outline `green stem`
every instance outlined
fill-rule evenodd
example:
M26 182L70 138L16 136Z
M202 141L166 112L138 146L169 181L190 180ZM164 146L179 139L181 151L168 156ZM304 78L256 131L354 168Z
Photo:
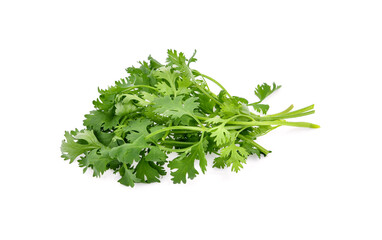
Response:
M222 103L221 103L216 99L208 93L202 88L200 87L198 83L194 82L193 82L196 87L203 93L213 100L213 101L219 105L222 105Z
M192 114L187 114L190 116L201 126L204 126L202 124L196 116Z
M208 79L213 82L217 85L223 90L226 92L229 97L232 97L229 93L219 82L212 78L206 75L202 74L201 75L201 76Z
M248 115L239 114L237 115L236 115L228 120L227 122L230 122L230 120L238 117L244 117L248 118L253 121L255 121L255 119Z
M236 130L241 129L244 127L242 126L236 125L238 126L225 126L225 129L230 130ZM246 128L245 125L244 128ZM251 126L246 126L249 127Z
M193 145L199 142L185 142L170 140L166 140L162 142L165 144L180 145Z
M256 120L252 117L248 115L241 114L237 114L239 115L236 115L230 118L226 119L221 119L225 121L230 121L235 118L240 117L244 117L248 118L253 121L254 121ZM210 118L197 115L195 115L195 117L201 120L205 121L211 119L213 118Z
M195 146L193 145L191 146L186 148L176 149L169 148L158 145L159 148L164 151L171 152L184 152L192 148L193 147Z
M271 117L276 116L277 116L285 114L290 112L294 107L293 105L290 105L288 108L283 111L280 112L275 114L265 115L269 117L269 116L273 116Z
M188 131L182 131L174 130L173 133L176 134L185 134L192 133L195 132L190 130Z
M147 85L137 85L129 87L122 91L120 92L130 91L131 89L138 88L148 88L156 91L160 91L158 89Z
M195 115L195 117L201 120L206 120L210 119L210 118L197 115Z
M165 135L162 137L162 140L165 140L168 135L169 135L170 131L166 131ZM172 122L170 119L169 127L173 126L172 125Z
M258 149L263 153L266 155L267 155L271 152L265 149L265 148L253 141L253 140L246 137L241 134L239 134L238 137L243 140L249 143L254 146Z
M317 128L321 127L320 126L315 124L304 122L290 122L278 120L274 121L264 121L258 122L260 121L250 122L242 122L236 121L228 122L228 124L238 125L249 126L259 126L278 125L291 126L298 127Z
M206 86L208 91L211 91L207 83L207 82L204 77L202 77L203 81L204 81L205 85ZM217 96L216 95L212 93L213 96Z
M145 139L149 139L154 136L160 133L165 132L171 130L178 130L176 129L185 130L191 130L204 132L205 130L205 129L200 127L186 126L171 126L173 127L168 127L161 129L158 130L152 133L151 133L145 137Z
M260 117L259 121L260 120L276 120L280 119L295 118L309 115L315 113L315 110L310 111L301 113L293 114L286 114L278 116L273 116L269 117L269 116Z
M302 108L298 110L297 110L281 115L278 116L282 116L296 114L303 113L314 109L314 104L309 106L308 106L304 108ZM272 115L267 115L270 116L274 116Z
M126 163L123 163L123 167L125 168L125 171L128 171L128 167L127 167Z

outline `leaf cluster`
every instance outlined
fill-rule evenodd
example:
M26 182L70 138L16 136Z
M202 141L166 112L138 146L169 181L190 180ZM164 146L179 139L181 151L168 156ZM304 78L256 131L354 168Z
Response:
M146 183L159 182L161 177L165 175L168 167L174 183L186 183L187 179L194 179L200 172L205 173L207 167L206 154L216 154L211 167L221 168L230 167L232 171L237 172L241 169L250 155L264 156L271 152L255 142L257 138L282 125L315 128L319 126L310 123L300 122L289 122L284 119L303 116L314 113L313 105L292 112L293 105L280 113L268 115L269 106L262 103L265 98L281 87L275 84L271 86L265 83L257 86L254 91L259 100L253 103L244 98L233 96L216 80L190 67L190 63L196 62L195 54L188 60L183 53L175 50L168 50L167 62L163 64L149 56L147 61L139 62L139 67L130 67L126 69L128 77L119 80L106 89L99 89L99 97L93 102L94 108L84 119L84 129L65 132L65 138L61 144L62 157L71 163L77 161L84 170L92 169L94 177L100 177L108 169L121 176L119 183L132 187L137 183ZM217 95L211 91L207 82L211 82L220 86L221 90ZM167 156L174 151L178 156L171 160Z

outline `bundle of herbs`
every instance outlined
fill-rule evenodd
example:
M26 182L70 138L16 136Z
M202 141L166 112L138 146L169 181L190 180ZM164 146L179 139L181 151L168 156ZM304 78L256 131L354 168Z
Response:
M71 163L77 160L83 170L92 169L94 176L99 177L109 169L121 176L119 182L124 185L133 187L135 183L146 183L159 182L161 177L166 174L165 165L167 164L174 183L186 182L187 178L192 179L199 173L196 164L203 174L207 168L206 154L214 153L218 156L213 161L212 166L218 168L230 167L232 171L237 172L241 169L250 155L265 156L271 152L260 145L254 140L280 126L319 128L315 124L304 122L292 122L285 120L314 114L313 105L293 111L293 104L282 112L268 115L269 106L261 102L280 87L274 83L258 85L254 91L259 100L251 104L245 98L233 96L216 80L190 67L191 63L196 62L195 54L188 60L183 53L169 49L166 64L162 64L150 56L147 61L140 62L140 67L131 67L126 69L129 76L118 81L112 86L104 90L99 89L100 97L93 102L95 109L85 116L84 125L86 129L67 132L61 146L62 157ZM221 91L217 95L209 90L208 81L220 87ZM177 153L177 157L171 160L168 159L168 153Z

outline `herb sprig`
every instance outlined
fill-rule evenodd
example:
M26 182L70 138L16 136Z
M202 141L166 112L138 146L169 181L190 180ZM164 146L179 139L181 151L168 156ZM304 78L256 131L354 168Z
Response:
M170 169L173 183L183 183L199 174L195 166L199 164L200 172L205 173L207 166L206 154L214 153L219 156L213 160L213 167L220 168L230 167L232 171L237 172L241 169L250 155L265 156L271 152L254 141L258 138L280 126L319 128L315 124L304 122L292 122L285 120L314 114L314 104L292 112L293 105L279 113L268 115L269 105L263 103L264 99L282 86L274 84L270 85L264 83L257 86L254 93L260 100L251 104L244 98L233 96L216 80L189 67L192 62L196 62L195 54L188 60L183 53L168 49L168 56L165 66L150 56L147 61L140 62L140 66L127 68L128 77L121 79L106 89L99 89L100 97L93 102L95 109L85 116L84 125L86 129L67 132L61 146L62 157L71 163L77 161L84 170L92 169L94 177L100 177L107 169L121 175L119 182L124 185L132 187L137 183L146 183L159 182L162 175L166 175L165 164ZM215 84L222 89L217 95L210 90L207 81ZM173 152L179 154L175 159L169 160L167 154ZM252 107L254 112L249 111Z

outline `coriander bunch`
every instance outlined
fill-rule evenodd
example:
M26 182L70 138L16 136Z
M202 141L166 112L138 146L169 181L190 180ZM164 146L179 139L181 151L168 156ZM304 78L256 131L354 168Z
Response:
M167 164L174 183L186 183L187 178L192 179L200 172L205 173L207 166L206 154L214 153L218 156L213 160L212 167L221 168L230 167L232 171L237 172L241 169L250 155L265 156L271 152L258 144L255 140L280 126L319 128L315 124L304 122L293 122L286 120L313 114L313 105L292 112L293 105L281 112L274 114L267 114L269 106L262 101L280 87L274 83L270 85L264 83L256 87L254 94L258 97L258 101L250 103L244 98L232 95L216 80L190 67L191 63L196 62L195 53L188 60L183 53L169 49L166 64L162 64L150 56L147 61L140 62L140 66L127 68L128 77L121 79L106 89L99 89L100 97L93 102L95 109L85 116L84 129L67 132L61 146L62 157L71 163L77 161L84 170L91 169L95 177L100 177L105 171L110 170L121 176L119 183L132 187L137 183L146 183L159 182L161 177L166 174L165 165ZM209 90L208 81L220 87L221 91L216 94ZM173 152L179 154L175 159L169 160L167 154Z

